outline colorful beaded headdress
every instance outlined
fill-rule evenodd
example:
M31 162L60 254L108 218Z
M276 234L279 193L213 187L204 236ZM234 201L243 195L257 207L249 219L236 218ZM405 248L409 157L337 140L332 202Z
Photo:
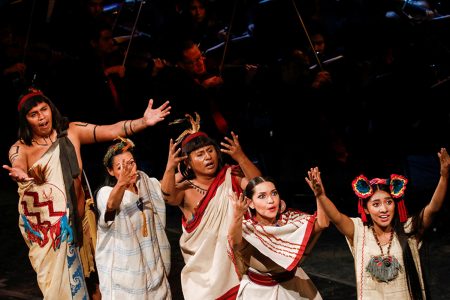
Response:
M184 148L187 143L195 138L199 136L203 136L208 137L206 133L199 131L200 127L200 118L199 114L195 111L195 121L193 118L190 114L185 114L185 119L178 119L168 124L171 125L177 124L187 120L190 124L190 128L189 128L185 130L179 135L175 141L177 143L181 142L182 140L181 147Z
M108 168L108 164L111 158L116 155L119 154L123 153L130 149L134 149L135 145L130 139L121 137L120 136L113 140L118 142L110 146L109 147L103 159L103 162L104 166Z
M360 175L354 179L352 183L352 187L355 193L359 197L358 206L358 212L361 216L362 222L367 222L367 217L364 211L363 203L363 199L366 199L372 196L374 192L373 185L388 185L390 190L390 194L393 198L398 200L396 201L400 220L402 223L406 221L408 216L406 208L403 197L406 187L407 182L408 182L407 178L401 175L393 174L387 179L375 178L369 181L364 175Z

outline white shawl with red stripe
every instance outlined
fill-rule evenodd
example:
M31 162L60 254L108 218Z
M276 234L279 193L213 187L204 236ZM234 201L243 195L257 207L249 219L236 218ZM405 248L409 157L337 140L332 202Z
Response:
M260 252L275 262L280 266L288 271L290 271L297 266L303 255L308 243L314 224L316 215L311 215L295 210L288 210L282 214L278 223L282 226L261 226L251 219L243 220L243 238Z
M239 286L239 277L233 262L227 253L227 239L230 216L233 212L233 208L228 196L234 191L242 192L236 178L231 175L231 167L227 166L221 170L203 198L193 219L188 222L183 217L183 233L180 239L180 246L186 266L181 271L181 280L184 299L235 299Z

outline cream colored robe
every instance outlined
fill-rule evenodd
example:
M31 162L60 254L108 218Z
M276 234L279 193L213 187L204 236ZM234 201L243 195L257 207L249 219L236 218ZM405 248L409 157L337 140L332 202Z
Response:
M30 169L40 174L44 182L36 181L24 183L19 183L19 227L25 241L29 248L29 255L30 261L37 275L38 284L46 300L51 299L89 299L86 287L83 271L80 260L78 247L73 244L73 234L75 230L70 222L68 205L65 190L60 161L59 139L44 154Z
M398 276L390 282L381 282L374 280L370 274L366 271L366 267L371 257L381 255L379 247L371 230L365 226L360 218L351 218L354 224L354 230L353 247L347 239L347 242L355 260L355 268L357 292L358 299L374 299L372 300L395 299L404 300L411 299L408 291L407 280L404 270L403 256L400 242L395 234L389 254L395 256L401 265L401 269ZM423 278L421 272L419 254L419 246L414 238L410 238L408 242L410 246L415 264L420 278L422 290L424 290ZM405 224L405 232L409 231L411 227L411 218L409 218ZM382 245L383 251L386 255L388 245Z
M185 300L194 300L203 299L208 300L219 299L235 299L239 284L239 279L237 271L233 262L227 253L227 239L230 216L233 212L233 208L228 196L234 190L241 190L231 173L231 168L225 167L218 175L200 204L193 220L187 221L183 218L183 231L180 241L180 246L186 266L181 271L181 280L183 293Z
M100 283L100 289L103 300L129 299L144 300L171 300L171 293L168 278L170 270L170 244L165 232L166 220L166 208L162 196L159 181L155 178L150 178L143 171L138 171L137 187L139 195L133 193L129 191L125 191L122 201L113 221L105 222L106 205L110 194L113 188L109 186L102 187L97 194L97 203L100 214L97 235L96 260ZM137 204L140 198L143 203L143 210L138 209Z

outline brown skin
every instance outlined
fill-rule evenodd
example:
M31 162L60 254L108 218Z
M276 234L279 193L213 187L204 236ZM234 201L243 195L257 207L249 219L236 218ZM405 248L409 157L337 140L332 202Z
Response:
M247 242L242 238L242 222L244 215L249 207L255 210L256 213L255 218L258 222L260 224L264 226L276 226L277 222L277 217L279 213L281 198L275 185L271 182L262 182L255 186L253 197L251 198L244 197L243 193L238 197L236 192L229 196L233 205L233 218L230 224L229 233L230 241L234 250L239 250L245 247ZM312 235L307 247L305 254L309 254L319 237L321 232L329 226L329 220L319 202L317 204L317 216Z
M109 174L117 179L117 183L113 188L108 199L106 208L107 212L105 215L105 222L109 221L114 220L115 212L119 208L126 190L138 195L138 190L136 185L137 179L137 166L133 156L131 152L127 151L113 157L112 168L108 168L107 170Z
M349 241L353 241L354 229L354 225L351 219L346 215L339 211L325 193L319 169L316 167L309 170L307 180L317 199L330 219L341 233L346 236ZM448 187L448 183L450 164L450 157L445 148L441 148L437 155L440 161L440 178L430 202L423 208L423 221L416 237L419 243L422 240L423 234L431 225L435 215L442 207ZM388 215L387 212L392 211L391 205L395 208L395 204L390 201L391 197L384 192L375 192L368 201L368 206L365 211L369 214L374 222L374 227L380 242L386 241L390 236L392 217L385 221L381 222L380 215Z
M56 131L53 127L52 120L52 112L49 106L44 102L40 102L28 112L26 117L32 129L33 135L33 142L31 146L26 145L20 140L16 141L9 150L9 157L11 165L2 165L9 172L9 176L15 181L21 183L34 180L27 172L30 168L50 147L56 139ZM144 113L143 117L138 119L122 121L109 125L100 125L78 122L70 122L68 130L68 137L75 149L80 170L82 170L81 145L95 143L95 138L99 142L111 141L119 136L125 136L138 132L163 120L170 112L171 107L166 102L158 108L153 109L153 100L149 100L148 106ZM82 195L81 180L81 171L79 176L75 181L75 189L79 200L78 207L79 216L84 216L84 195Z
M213 146L206 146L190 153L189 157L179 157L181 149L177 149L178 144L174 144L172 140L170 140L168 159L165 172L161 181L161 188L163 192L164 200L170 205L179 206L183 213L186 219L190 219L195 212L196 207L204 195L190 187L189 183L185 181L183 183L181 174L176 172L180 163L184 163L190 167L196 175L192 182L201 188L207 190L213 181L218 167L218 154ZM221 152L230 155L239 165L244 173L245 177L237 177L243 189L248 182L248 178L252 178L261 174L257 167L251 161L243 151L239 143L238 136L232 132L232 138L225 137L225 142L221 142Z

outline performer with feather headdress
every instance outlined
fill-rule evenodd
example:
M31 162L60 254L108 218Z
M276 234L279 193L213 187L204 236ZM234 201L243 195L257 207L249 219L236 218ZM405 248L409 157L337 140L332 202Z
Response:
M161 184L163 197L169 205L178 205L182 212L182 226L183 232L179 242L185 263L181 276L183 295L186 300L195 299L235 299L239 286L239 274L236 266L227 253L227 239L230 216L233 212L232 206L228 196L235 191L240 193L250 179L261 174L259 170L245 154L239 143L238 136L232 132L232 138L225 137L225 142L221 143L222 148L204 132L199 131L200 118L197 113L194 120L190 115L186 116L192 127L185 131L177 138L175 143L170 139L168 160ZM221 153L229 154L238 164L234 166L224 165Z

